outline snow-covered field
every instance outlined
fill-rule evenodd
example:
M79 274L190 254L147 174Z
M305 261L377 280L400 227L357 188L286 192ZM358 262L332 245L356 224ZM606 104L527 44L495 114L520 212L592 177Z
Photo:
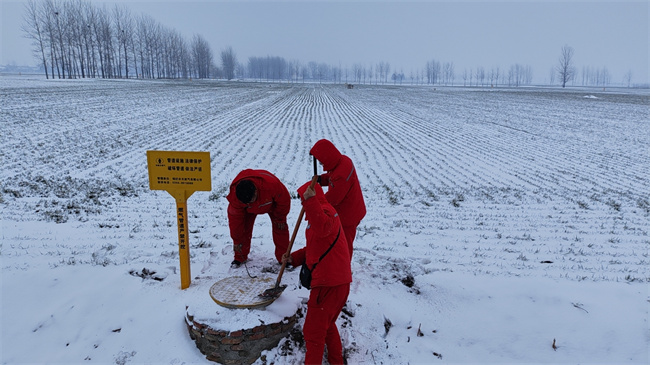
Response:
M646 91L588 89L478 89L356 85L351 91L342 85L238 83L203 81L158 81L60 80L2 76L0 80L0 124L2 234L0 253L2 275L1 364L38 363L184 364L208 362L189 337L184 321L186 303L202 301L228 326L237 327L242 316L212 303L207 291L212 283L227 276L246 275L245 268L231 269L232 251L227 225L225 192L231 180L242 168L261 168L275 173L292 192L311 177L312 167L308 151L317 139L328 138L355 162L369 209L355 240L352 292L339 323L349 364L540 363L649 363L650 345L649 313L650 301L650 94ZM149 191L146 150L210 151L213 191L196 193L188 199L192 286L181 291L174 198L164 191ZM254 275L275 275L269 218L257 218L249 270ZM294 364L303 361L304 348L289 338L256 363ZM284 274L288 297L307 297L309 292L298 287L297 270ZM293 228L301 207L295 198L288 220ZM294 247L304 246L302 229ZM266 310L278 310L280 299Z

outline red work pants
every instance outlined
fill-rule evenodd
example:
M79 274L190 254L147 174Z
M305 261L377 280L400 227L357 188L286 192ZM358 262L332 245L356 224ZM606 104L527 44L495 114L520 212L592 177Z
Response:
M348 226L343 225L342 227L348 244L348 247L350 255L350 259L352 259L353 251L353 243L355 239L357 231L357 227L359 223L356 224Z
M327 358L330 365L339 364L343 364L342 344L336 324L337 319L348 298L350 287L350 283L332 287L316 287L311 289L303 332L306 345L306 353L305 364L322 364L323 355L325 346L327 346L328 354Z
M277 217L269 213L272 225L272 235L275 248L275 256L278 262L281 263L282 254L286 253L289 243L289 232L286 217ZM257 215L249 213L244 218L244 229L247 234L244 242L234 242L234 259L241 262L247 261L250 251L253 228Z

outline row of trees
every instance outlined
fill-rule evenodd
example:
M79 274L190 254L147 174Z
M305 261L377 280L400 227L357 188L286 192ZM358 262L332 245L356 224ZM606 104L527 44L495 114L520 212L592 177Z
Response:
M319 82L332 82L336 83L349 82L360 84L400 84L404 83L438 85L456 85L456 75L454 63L449 62L441 63L435 60L427 62L423 69L412 71L407 75L403 70L392 70L390 63L384 62L368 65L356 62L350 69L339 66L333 66L323 63L311 62L304 64L299 61L288 61L282 57L272 56L265 57L250 57L247 66L239 63L235 68L235 77L261 80L296 82L314 81ZM463 86L495 86L502 85L515 86L528 85L532 83L533 76L532 67L518 64L512 66L507 70L502 70L498 67L487 70L483 67L462 71Z
M550 84L556 84L556 75L563 88L569 83L574 84L578 83L584 86L606 86L612 84L611 75L606 67L601 68L583 67L579 78L579 74L573 62L574 50L571 46L566 45L561 48L561 53L556 66L550 70ZM632 72L628 71L623 77L623 84L630 88L632 80Z
M390 64L383 61L374 66L367 67L358 63L354 64L351 69L312 61L307 63L303 63L297 60L289 61L281 57L273 56L265 57L249 57L247 66L240 64L236 69L238 78L247 78L259 80L287 81L292 82L303 82L308 81L341 83L346 82L367 83L402 83L405 79L403 72L396 72L390 73L391 69Z
M391 82L397 84L408 82L412 84L447 85L458 85L454 62L447 62L441 63L435 59L426 63L423 69L410 72L408 76L401 70L390 73L390 63L380 63L375 66L366 67L361 64L353 65L352 72L354 83L368 83L379 82L384 83ZM532 83L533 77L532 67L516 64L510 67L507 71L497 67L487 70L480 66L473 69L464 69L461 75L463 86L494 86L502 85L515 86L528 85ZM391 74L390 81L387 81L387 74Z
M571 85L592 86L607 86L612 84L612 76L606 67L601 68L585 67L587 66L581 68L580 74L576 69L571 70L574 74L567 78L566 83L571 83ZM549 76L550 84L556 84L558 80L563 81L562 73L558 71L556 66L550 70ZM632 75L631 71L628 71L623 78L623 84L629 87L631 83Z
M214 77L219 70L215 64L209 43L200 35L195 35L189 43L176 31L160 24L148 15L134 17L126 6L116 6L110 10L96 7L90 2L75 0L60 2L56 0L43 0L38 2L31 0L25 6L26 11L22 28L24 35L32 41L34 54L44 68L46 77L71 78L99 77L104 78L187 78L196 77L203 78Z
M428 61L423 69L412 71L408 76L401 70L393 70L387 61L368 66L360 63L353 64L351 69L315 62L302 63L296 60L290 61L278 56L250 57L246 65L239 62L232 47L221 50L220 59L216 61L208 41L200 35L194 35L189 42L179 33L158 23L148 15L133 16L125 5L117 5L109 10L105 7L99 8L85 0L30 0L25 6L26 10L22 29L26 37L32 41L34 54L44 68L46 77L71 78L86 77L119 78L239 78L295 82L316 81L320 82L389 83L400 84L406 81L413 84L454 85L457 77L461 76L463 86L518 86L532 84L533 72L530 66L516 64L507 69L478 67L464 71L457 76L453 62ZM560 83L564 88L568 82L577 82L577 72L573 62L574 49L564 45L556 67L551 70L550 84ZM606 86L611 82L611 77L606 68L600 69L582 68L582 85ZM625 76L629 85L632 76L630 72Z
M488 70L482 67L478 67L474 69L464 70L462 74L463 86L483 86L496 87L500 85L505 85L518 87L519 86L532 84L533 78L533 71L531 66L518 64L515 64L506 70L499 67L494 67Z

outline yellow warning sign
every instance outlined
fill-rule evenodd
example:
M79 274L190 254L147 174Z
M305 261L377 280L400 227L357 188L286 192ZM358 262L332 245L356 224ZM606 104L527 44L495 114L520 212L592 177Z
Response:
M150 190L165 190L176 199L181 283L181 290L190 287L191 281L188 226L187 199L196 191L211 191L210 157L209 152L163 151L147 151L147 160L150 186Z
M210 154L208 152L166 151L147 151L147 157L149 176L150 190L168 190L211 191Z

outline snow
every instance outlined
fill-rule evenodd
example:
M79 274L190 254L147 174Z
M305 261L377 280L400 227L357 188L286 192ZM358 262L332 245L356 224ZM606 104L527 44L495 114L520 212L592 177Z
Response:
M233 83L207 81L47 80L37 77L0 76L0 114L2 237L0 252L2 276L0 363L209 364L190 338L184 322L186 309L229 332L279 320L304 304L310 292L298 286L298 270L286 271L281 281L289 286L279 299L264 309L230 309L219 306L209 296L209 287L221 278L247 275L246 268L231 269L232 251L227 225L225 192L230 181L242 168L263 168L276 173L292 192L311 177L312 165L307 151L316 140L327 137L355 161L369 211L358 232L352 264L354 280L346 307L338 322L349 364L519 363L646 364L650 361L650 279L649 116L650 95L645 91L622 89L561 90L537 88L497 89L378 85L356 85L351 91L340 85ZM174 199L166 192L148 190L146 150L210 151L212 159L212 192L195 192L188 200L192 286L181 291ZM269 218L261 215L256 222L248 271L253 275L276 277L279 267L274 261ZM285 338L277 348L265 352L267 363L292 364L303 362L305 349ZM301 207L295 198L287 221L293 228ZM305 245L301 228L294 247Z
M250 329L263 324L267 324L285 322L285 318L294 316L300 307L303 301L299 291L294 286L294 290L289 290L284 292L270 304L261 308L241 309L243 308L234 309L215 306L215 302L206 300L202 294L188 299L186 305L188 306L187 313L193 316L194 320L200 323L208 325L215 329L227 331L235 331L243 329ZM262 293L267 289L273 288L276 282L276 277L265 276L267 284L253 294L258 295ZM198 293L211 292L211 286L200 285L196 285ZM257 302L249 300L245 300L240 303L250 305ZM246 280L246 277L235 277L239 281ZM225 302L229 304L239 304L232 301ZM253 284L253 288L257 287Z

